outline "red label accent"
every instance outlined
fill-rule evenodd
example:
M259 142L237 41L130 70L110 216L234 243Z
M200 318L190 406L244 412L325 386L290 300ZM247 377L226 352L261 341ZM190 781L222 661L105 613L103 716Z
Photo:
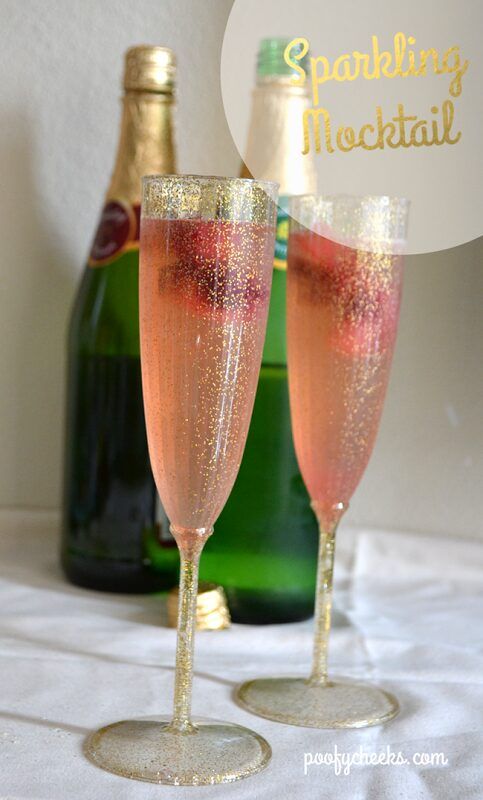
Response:
M99 224L90 253L89 262L90 266L99 266L109 263L127 248L131 244L135 245L139 240L139 229L140 209L139 204L133 207L126 205L120 201L111 200L104 206Z

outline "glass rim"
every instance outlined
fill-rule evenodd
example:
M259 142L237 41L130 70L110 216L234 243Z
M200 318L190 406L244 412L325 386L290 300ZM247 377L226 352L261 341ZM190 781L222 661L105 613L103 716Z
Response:
M267 186L273 189L279 188L280 184L275 181L265 180L261 180L254 178L243 178L234 176L203 175L183 173L180 174L172 173L165 174L161 173L143 175L141 179L143 184L156 181L171 180L182 182L194 181L202 183L209 183L214 182L229 183L247 185Z
M289 205L290 227L291 232L299 226L310 230L343 245L367 249L371 252L403 252L406 246L409 213L411 202L408 198L387 195L338 193L326 194L309 193L292 197Z
M409 207L412 204L410 199L402 196L398 196L370 194L331 193L329 194L315 193L305 193L307 194L293 195L290 199L291 203L296 203L300 201L309 200L331 202L346 200L361 201L383 201L391 203L395 203Z

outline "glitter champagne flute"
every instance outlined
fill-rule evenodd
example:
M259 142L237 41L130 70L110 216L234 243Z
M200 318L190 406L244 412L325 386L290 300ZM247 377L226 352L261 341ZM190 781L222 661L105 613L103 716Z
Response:
M121 775L158 783L189 785L230 782L261 770L268 762L272 751L265 740L250 730L230 723L191 719L192 664L199 557L234 484L242 456L250 420L260 366L270 292L275 229L277 184L240 179L188 176L150 176L143 179L140 285L140 324L143 391L150 457L156 484L180 552L181 566L173 717L127 721L108 726L89 737L87 755L101 767Z
M296 456L320 526L320 537L315 620L315 637L312 673L308 679L294 678L257 679L241 685L238 696L244 706L260 716L295 725L325 728L361 727L381 723L393 717L399 709L395 697L375 687L344 681L331 681L327 673L328 639L330 630L335 532L366 467L374 445L386 391L398 323L402 275L402 254L406 233L408 201L386 197L304 196L292 199L288 263L287 318L290 403Z

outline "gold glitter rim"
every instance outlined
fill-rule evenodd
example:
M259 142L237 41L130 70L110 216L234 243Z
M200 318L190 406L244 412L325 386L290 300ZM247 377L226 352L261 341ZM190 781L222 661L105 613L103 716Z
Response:
M410 199L400 196L366 194L368 195L361 194L361 195L345 193L324 194L312 193L306 193L291 197L292 203L309 199L320 201L334 202L344 200L351 200L360 202L365 200L373 202L374 201L388 201L396 203L404 204L409 207L411 203Z
M338 243L375 253L398 254L404 253L407 239L408 215L411 201L407 198L385 195L354 195L343 193L339 194L308 194L291 197L289 208L291 232L302 228L308 229Z
M239 177L191 175L185 175L147 175L142 177L142 217L165 219L208 219L239 221L249 221L264 225L275 226L278 194L278 183Z
M278 189L279 185L278 182L251 178L245 178L233 176L204 175L190 174L176 174L148 174L142 177L143 184L152 181L180 183L205 183L209 184L214 182L218 183L238 185L248 185L259 186L260 188L267 187L271 187L272 191Z

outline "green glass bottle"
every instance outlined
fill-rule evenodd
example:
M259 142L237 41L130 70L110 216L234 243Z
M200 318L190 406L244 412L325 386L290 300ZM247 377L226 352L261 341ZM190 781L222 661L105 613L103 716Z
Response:
M290 622L309 617L313 612L318 534L316 521L297 464L292 441L287 382L285 320L286 256L288 229L287 207L289 195L310 193L316 190L315 168L310 156L302 156L302 112L310 104L306 89L291 85L292 72L282 57L289 39L271 39L262 41L258 59L257 82L254 92L246 161L256 178L278 181L280 185L280 196L272 292L263 360L251 424L243 459L235 486L204 550L200 568L202 579L216 582L225 588L233 621L254 624ZM241 176L250 176L250 171L244 165Z
M139 208L142 175L148 173L171 173L175 171L172 125L173 87L175 67L173 53L166 48L142 46L129 49L126 56L122 124L116 163L97 232L75 301L70 324L68 350L67 417L65 449L62 548L62 564L67 577L76 584L96 589L124 592L146 592L170 587L177 582L178 562L177 551L158 501L148 455L141 386L138 310Z

